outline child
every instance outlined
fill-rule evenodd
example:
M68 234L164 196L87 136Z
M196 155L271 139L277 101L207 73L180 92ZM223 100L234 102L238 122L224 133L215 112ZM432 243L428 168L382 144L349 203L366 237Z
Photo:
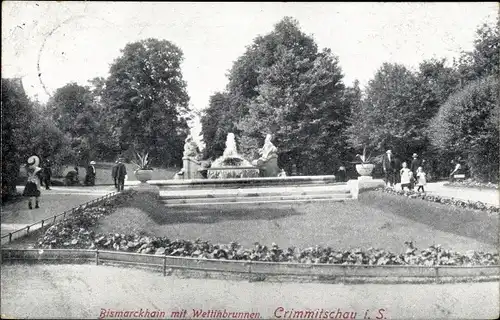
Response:
M424 187L426 184L426 173L424 172L422 167L419 167L417 170L417 183L418 187L417 191L420 192L421 189L423 193L424 192Z
M411 180L411 171L408 167L407 169L407 163L405 162L403 162L402 167L404 167L400 170L401 182L401 189L404 191L405 186L408 190L410 190Z
M23 194L25 196L30 198L28 204L30 209L32 209L32 199L35 198L35 208L39 208L39 200L41 184L42 176L42 169L38 167L39 163L39 158L36 156L31 156L28 160L27 166L27 170L28 178Z

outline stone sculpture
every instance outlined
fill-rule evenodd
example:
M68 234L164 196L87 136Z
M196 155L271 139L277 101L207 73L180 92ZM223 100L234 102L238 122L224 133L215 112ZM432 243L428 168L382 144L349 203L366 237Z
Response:
M194 141L191 135L188 135L185 141L183 157L186 158L193 158L198 159L200 154L199 149L197 145Z
M272 142L272 135L267 133L263 147L259 150L260 158L252 162L253 165L259 168L261 176L266 177L274 177L278 176L281 171L278 166L277 161L278 155L276 146Z

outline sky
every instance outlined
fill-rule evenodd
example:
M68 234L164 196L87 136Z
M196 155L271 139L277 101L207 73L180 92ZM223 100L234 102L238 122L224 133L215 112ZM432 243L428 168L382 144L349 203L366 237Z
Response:
M180 47L184 54L182 70L193 109L201 110L207 107L210 95L225 88L227 81L227 73L236 59L243 54L256 36L271 32L275 24L287 15L297 19L303 32L312 35L320 48L328 47L339 57L345 84L351 85L356 78L365 86L383 62L401 63L415 69L422 60L433 58L446 58L450 61L462 51L471 51L476 28L483 23L494 23L498 10L497 3L297 3L273 2L269 3L133 2L31 2L3 1L2 6L2 78L21 77L27 94L44 102L57 89L72 81L84 85L94 77L107 76L110 65L127 43L149 38L167 39ZM48 95L40 83L39 73Z

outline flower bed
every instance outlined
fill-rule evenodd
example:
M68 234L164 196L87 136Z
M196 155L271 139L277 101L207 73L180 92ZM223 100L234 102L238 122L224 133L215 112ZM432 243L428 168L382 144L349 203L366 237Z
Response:
M467 188L486 189L494 189L498 190L499 189L499 185L498 184L494 184L490 182L486 183L478 182L471 179L466 179L468 180L461 181L457 181L451 182L444 184L444 186L451 187L462 187Z
M433 202L439 203L447 205L451 205L463 208L485 211L489 213L493 213L497 214L500 212L500 208L493 205L488 204L478 201L467 201L459 199L451 198L435 195L417 192L415 191L406 191L398 190L391 188L385 188L379 189L386 193L404 196L415 199L420 199L428 201Z
M213 244L207 241L198 240L173 240L166 237L152 237L135 234L104 234L96 233L90 229L100 217L110 214L115 207L129 200L133 193L128 194L121 194L114 199L105 201L102 205L85 209L61 222L50 227L37 241L36 248L68 248L114 250L147 254L214 259L282 262L348 264L367 265L422 265L426 266L441 265L497 265L500 261L498 253L487 253L470 251L463 254L442 248L437 244L419 252L410 242L405 253L397 254L380 249L370 248L366 250L358 249L342 251L320 246L302 249L292 248L281 248L275 244L267 246L256 243L253 248L244 248L236 242L228 244Z

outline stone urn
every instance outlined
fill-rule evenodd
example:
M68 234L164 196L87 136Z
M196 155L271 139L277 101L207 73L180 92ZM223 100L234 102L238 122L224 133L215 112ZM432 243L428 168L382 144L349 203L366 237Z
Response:
M374 164L368 163L361 163L363 164L358 164L356 165L356 169L359 175L362 176L371 176L373 170L375 166Z
M152 179L152 170L146 169L139 169L134 172L137 179L138 180L142 183L146 183L147 181Z

